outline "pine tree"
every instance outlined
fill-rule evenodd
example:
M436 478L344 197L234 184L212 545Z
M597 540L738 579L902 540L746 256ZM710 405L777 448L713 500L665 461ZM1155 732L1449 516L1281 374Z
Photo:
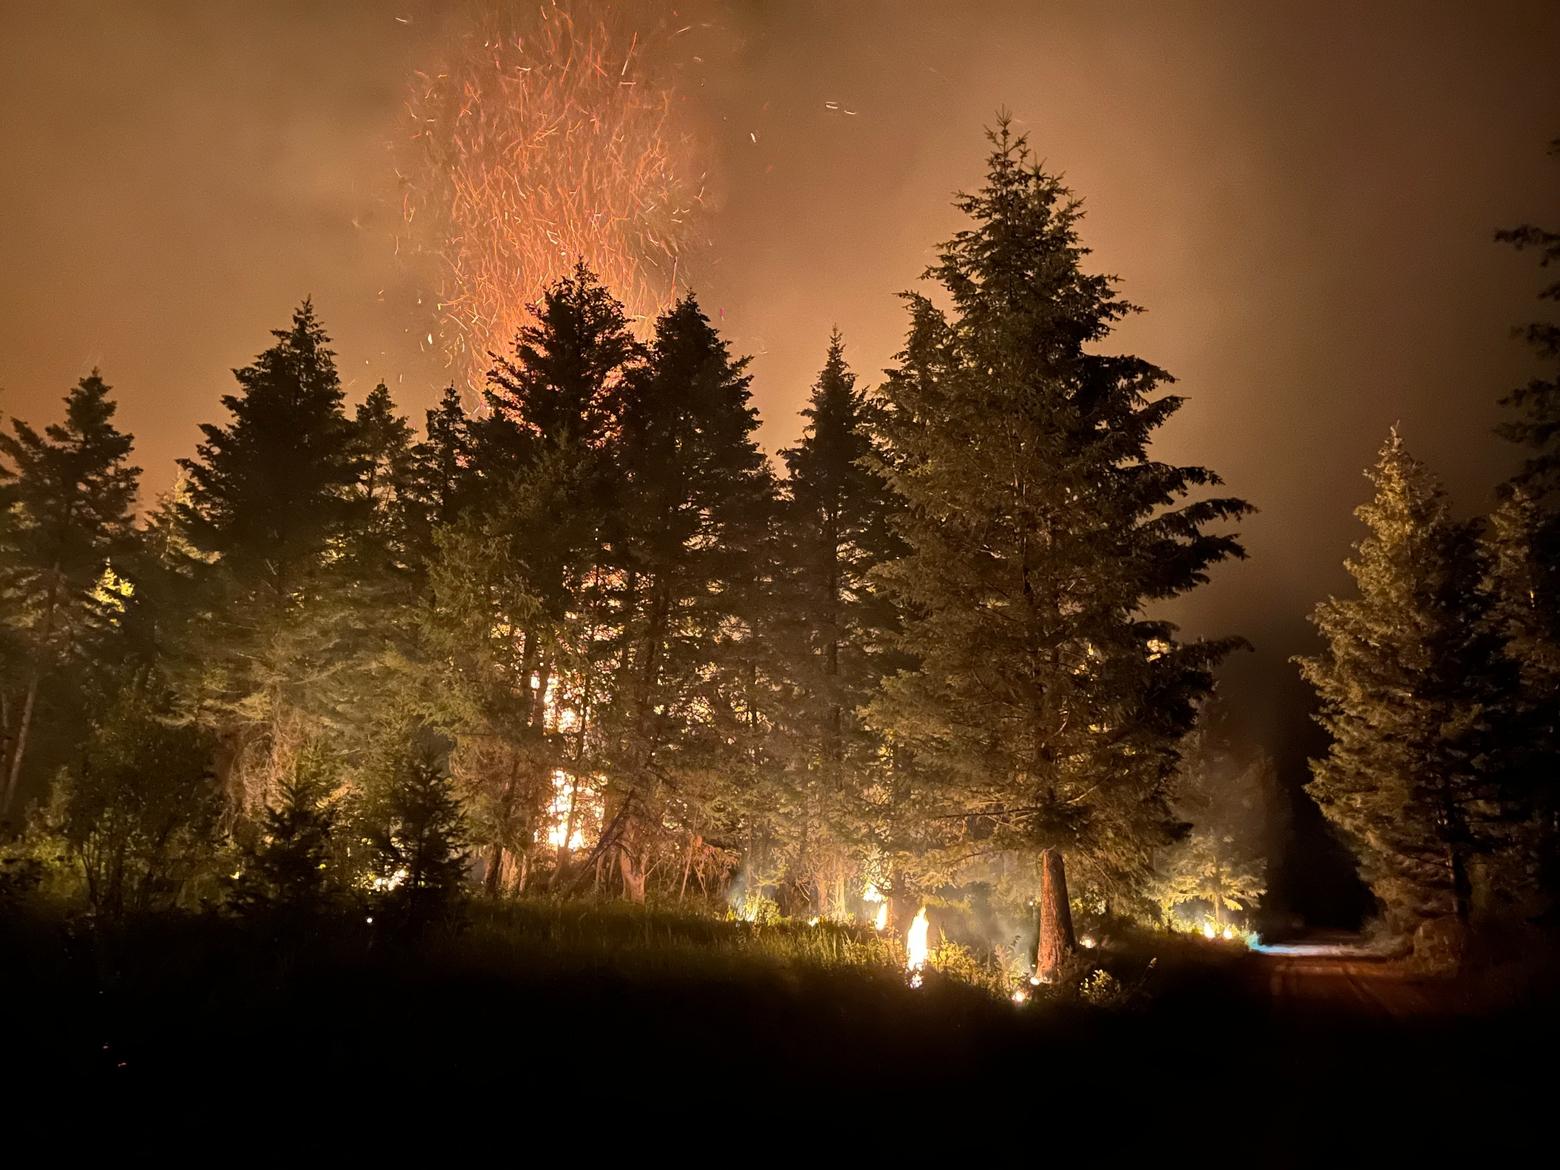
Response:
M1560 753L1560 596L1560 575L1548 557L1547 517L1525 487L1512 485L1490 518L1483 541L1488 630L1499 645L1512 684L1501 735L1506 743L1507 799L1520 825L1514 832L1520 869L1510 884L1524 887L1532 875L1551 904L1560 892L1560 788L1555 779Z
M1241 551L1234 537L1207 533L1207 525L1240 517L1248 507L1234 498L1186 499L1193 490L1220 482L1211 471L1151 459L1148 442L1182 400L1157 393L1170 376L1138 357L1101 354L1096 347L1133 307L1116 296L1109 277L1084 274L1078 202L1059 180L1032 164L1026 143L1003 120L995 132L985 186L956 203L971 223L943 246L928 275L948 293L950 312L912 294L910 339L883 387L884 474L901 502L894 522L909 551L880 570L879 578L906 613L903 644L921 665L890 678L870 711L873 722L917 771L915 817L944 830L924 880L969 876L982 859L1029 858L1064 849L1085 866L1088 881L1106 891L1137 894L1148 879L1151 854L1169 830L1168 785L1179 743L1232 640L1182 644L1172 624L1145 612L1205 581L1210 567ZM1058 851L1044 868L1043 907L1061 897ZM1041 939L1044 956L1065 954L1071 939ZM1066 923L1065 906L1051 906L1042 922Z
M3 772L0 776L0 818L9 814L19 790L30 737L34 728L41 684L72 657L102 607L96 590L112 557L128 553L133 545L132 512L140 470L127 462L134 440L114 427L111 389L95 370L65 396L65 419L38 432L20 420L12 419L12 434L0 434L0 486L6 494L8 529L0 580L6 611L5 624L19 651L0 689L0 722L3 726Z
M323 727L349 723L341 680L353 662L349 644L356 633L353 610L336 603L353 566L346 553L351 535L362 528L365 505L360 485L364 462L358 432L343 410L343 396L328 338L306 300L287 329L272 331L277 343L235 374L240 390L221 399L232 418L226 425L204 424L196 458L180 461L189 481L188 499L179 507L180 528L202 562L195 566L204 586L203 604L181 653L180 673L198 719L217 731L224 745L228 788L243 805L263 804L289 769L292 754Z
M1185 837L1167 849L1158 868L1162 876L1157 899L1166 914L1189 902L1204 902L1210 907L1215 928L1229 924L1228 911L1252 912L1266 891L1266 864L1262 851L1269 799L1277 786L1272 762L1265 754L1239 751L1230 734L1227 713L1216 697L1203 704L1197 729L1187 738L1176 780L1173 811L1188 824Z
M846 912L844 882L868 850L873 831L866 791L879 771L880 741L862 722L861 714L894 657L890 645L897 628L894 606L869 580L871 572L900 551L889 525L890 496L887 484L871 464L877 413L846 364L841 334L831 334L826 359L802 416L808 421L799 445L781 453L788 471L782 513L781 557L786 569L781 586L780 611L769 632L784 650L789 693L784 710L786 756L793 775L799 875L811 886L817 907L837 916Z
M1503 501L1491 518L1486 544L1491 570L1486 586L1491 596L1493 629L1505 644L1506 659L1516 670L1520 685L1513 704L1508 738L1517 748L1512 761L1512 797L1525 816L1525 852L1552 904L1560 895L1560 790L1554 778L1560 765L1560 609L1560 366L1560 321L1531 321L1514 332L1532 348L1544 371L1507 395L1501 403L1514 414L1496 429L1501 436L1527 449L1528 455L1515 476L1502 489ZM1560 232L1528 224L1496 232L1496 239L1520 251L1535 250L1544 269L1560 263ZM1560 281L1550 281L1539 292L1540 300L1550 305L1560 302ZM1560 160L1560 139L1550 146L1550 154Z
M1394 928L1411 933L1426 919L1451 917L1466 923L1472 907L1474 859L1499 843L1501 767L1495 736L1503 692L1494 640L1488 634L1477 587L1482 572L1473 526L1455 521L1439 483L1406 449L1394 429L1370 475L1376 496L1356 511L1369 532L1346 565L1358 591L1357 597L1321 603L1312 618L1325 643L1319 655L1298 660L1303 676L1317 691L1321 706L1317 719L1332 739L1326 757L1312 761L1311 795L1360 856L1364 875Z
M1560 503L1560 368L1560 322L1540 319L1515 330L1549 369L1501 399L1503 405L1518 415L1498 426L1498 434L1529 449L1531 453L1514 480L1545 508L1550 520L1546 537L1557 538L1560 522L1554 518ZM1560 232L1529 224L1497 231L1495 239L1520 251L1530 249L1537 250L1541 268L1560 263ZM1540 289L1539 300L1549 303L1560 303L1560 279ZM1560 160L1560 138L1551 143L1550 154ZM1560 545L1552 545L1546 551L1560 554Z
M329 910L338 894L333 869L333 841L338 815L330 797L335 768L329 754L317 746L300 754L292 775L282 784L277 801L262 812L254 835L240 850L237 874L231 881L230 903L239 916L270 921L305 921Z
M458 519L469 501L468 485L473 473L472 420L468 417L458 392L451 386L445 389L437 406L426 412L423 438L412 445L408 517L408 540L414 564L422 568L434 558L433 533L437 527L451 525Z
M411 426L397 411L386 385L379 382L355 412L354 443L359 475L356 487L358 505L353 543L364 574L372 577L404 574L408 567L407 523L414 487L414 460Z
M390 912L404 924L416 930L447 923L457 916L466 873L466 831L462 810L447 764L449 744L421 729L388 735L394 747L380 758L380 774L370 780L367 817L368 835L375 854L376 884L384 893Z
M773 512L774 480L752 436L757 425L744 359L735 359L692 296L686 296L658 319L648 361L627 380L620 418L621 436L615 448L624 479L614 525L608 604L620 617L609 648L614 663L610 697L601 716L609 761L611 826L599 846L615 850L627 894L642 901L649 839L672 812L691 835L712 816L716 777L752 776L756 735L773 714L757 710L756 612L765 589L759 573Z
M595 679L593 670L608 522L622 475L610 446L616 438L625 377L643 357L621 307L583 265L545 291L509 356L498 360L489 377L486 417L456 425L453 408L440 413L449 423L424 467L461 468L452 485L457 514L434 539L439 552L430 570L434 594L428 629L432 662L452 664L435 722L460 737L454 767L467 785L473 823L486 857L485 880L490 893L524 880L562 769L580 766ZM572 734L559 724L565 708L582 721Z

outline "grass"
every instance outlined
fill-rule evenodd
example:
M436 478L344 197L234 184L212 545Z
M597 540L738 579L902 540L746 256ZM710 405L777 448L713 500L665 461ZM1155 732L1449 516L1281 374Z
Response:
M1409 1029L1354 1020L1278 1019L1247 962L1231 951L1158 935L1126 936L1101 961L1121 990L1094 1003L1063 988L1016 1007L995 978L958 979L933 970L919 989L907 987L900 941L854 927L739 923L672 910L572 902L474 904L464 929L411 943L356 915L302 937L256 931L211 915L167 915L112 927L48 912L0 918L0 983L8 1009L5 1068L38 1090L45 1105L94 1119L92 1128L68 1127L73 1147L101 1135L123 1150L154 1150L237 1124L264 1148L281 1134L332 1134L331 1146L387 1143L402 1154L418 1146L537 1153L558 1140L588 1162L595 1144L646 1118L656 1141L686 1141L717 1120L744 1126L746 1159L780 1138L814 1138L831 1129L880 1142L886 1129L984 1143L1031 1132L1040 1111L1062 1107L1079 1118L1109 1107L1111 1135L1147 1126L1267 1115L1295 1129L1314 1123L1312 1100L1367 1102L1378 1111L1394 1092L1430 1102L1466 1064L1491 1086L1515 1030L1502 1020ZM1522 1021L1524 1042L1538 1043L1549 1017ZM46 1116L18 1106L12 1122Z

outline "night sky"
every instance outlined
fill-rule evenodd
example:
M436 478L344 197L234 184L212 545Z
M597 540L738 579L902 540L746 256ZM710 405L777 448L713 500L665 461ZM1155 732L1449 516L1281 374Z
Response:
M852 362L870 383L898 346L905 320L897 298L959 222L948 197L981 177L983 127L1005 105L1042 157L1087 198L1086 241L1146 312L1114 339L1173 371L1190 403L1163 435L1161 455L1210 465L1262 510L1244 526L1250 561L1227 568L1181 612L1189 632L1243 632L1258 648L1227 666L1225 680L1247 729L1298 779L1307 747L1306 696L1287 658L1311 647L1305 613L1346 581L1341 567L1367 486L1360 475L1394 421L1467 511L1483 508L1514 457L1491 433L1499 395L1528 375L1529 359L1508 328L1536 311L1534 263L1490 242L1496 226L1559 218L1560 167L1544 153L1560 126L1553 56L1560 39L1560 6L1549 4L746 4L683 7L687 112L711 158L711 199L700 228L710 241L692 277L706 308L753 363L767 449L788 444L832 324L844 330ZM0 408L37 422L52 420L64 390L95 365L117 389L150 495L164 489L232 379L306 293L314 297L355 398L382 378L418 417L449 377L425 339L435 327L427 263L396 255L393 141L410 74L461 18L457 7L426 4L51 3L5 3L0 14L0 298Z

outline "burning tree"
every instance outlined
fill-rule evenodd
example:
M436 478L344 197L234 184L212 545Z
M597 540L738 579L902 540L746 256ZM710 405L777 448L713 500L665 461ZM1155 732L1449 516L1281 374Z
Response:
M933 880L998 872L995 861L1043 859L1041 976L1049 975L1071 945L1063 850L1103 889L1136 892L1148 878L1152 848L1170 839L1169 789L1180 743L1212 683L1211 669L1238 640L1181 643L1172 624L1144 612L1205 582L1210 567L1243 551L1234 537L1205 531L1250 510L1238 498L1187 498L1220 480L1206 468L1172 466L1149 457L1149 441L1182 401L1158 392L1170 375L1140 358L1099 353L1096 347L1134 307L1117 296L1111 278L1083 272L1079 199L1032 162L1026 143L1003 119L994 133L986 183L956 202L971 223L945 244L927 275L948 295L949 310L912 293L909 338L882 390L883 471L900 502L894 523L908 550L878 575L905 613L904 645L920 665L889 678L870 718L912 768L918 814L940 829L924 871Z

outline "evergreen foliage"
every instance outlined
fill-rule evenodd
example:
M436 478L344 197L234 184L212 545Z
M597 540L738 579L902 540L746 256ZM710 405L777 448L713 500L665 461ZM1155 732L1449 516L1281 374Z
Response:
M338 817L332 791L337 773L330 755L317 746L300 754L292 776L282 784L277 802L263 810L250 840L240 847L236 875L230 880L229 901L235 912L244 917L272 921L309 919L329 910L342 892L335 868L334 838Z
M302 745L326 726L350 724L348 675L357 662L351 651L357 613L342 589L351 578L355 559L346 555L352 535L363 527L368 501L359 486L366 458L358 432L343 411L343 396L328 339L308 300L295 312L290 329L273 331L275 344L235 374L240 390L221 399L231 419L226 425L206 424L196 458L180 461L188 479L188 496L177 505L182 535L202 559L194 566L203 591L175 664L193 717L220 736L228 763L227 786L246 807L259 807L273 795Z
M882 741L861 718L884 675L904 661L892 645L898 627L895 606L871 580L873 571L902 551L890 525L891 498L880 470L875 434L880 423L878 407L860 390L845 359L843 339L837 329L831 335L824 364L803 414L806 424L799 445L781 452L787 471L781 516L780 557L784 568L774 617L768 631L784 656L783 753L790 773L797 876L818 910L838 917L847 913L844 879L867 868L882 851L884 830L875 797L882 771Z
M82 872L88 901L96 912L111 917L163 908L185 901L193 884L209 873L219 847L223 803L211 771L212 743L195 729L169 723L166 701L149 688L129 688L114 701L88 737L75 765L68 771L52 805L49 819Z
M396 735L389 750L379 757L377 774L370 777L364 818L372 852L375 883L390 913L405 925L418 929L449 923L457 917L467 868L466 837L461 808L447 765L448 745L422 730Z
M1220 480L1207 468L1174 466L1150 457L1149 441L1182 402L1160 392L1170 375L1139 357L1100 353L1100 344L1134 307L1117 296L1110 278L1084 273L1079 202L1058 179L1033 164L1025 141L1004 120L993 134L986 183L956 203L970 223L945 244L927 274L948 298L949 310L911 293L909 340L882 388L882 471L899 500L894 525L908 551L879 570L878 579L905 613L902 646L918 665L889 677L869 716L916 775L904 817L934 833L923 865L928 881L1002 871L1003 858L1035 859L1047 846L1069 850L1095 889L1127 896L1143 893L1154 848L1170 840L1170 778L1214 666L1238 641L1180 642L1174 626L1151 610L1204 582L1212 566L1242 552L1235 538L1207 530L1245 515L1248 505L1231 497L1188 498Z
M1356 512L1369 531L1346 564L1358 596L1321 603L1312 618L1324 642L1321 654L1299 660L1302 675L1316 690L1322 707L1317 718L1332 739L1326 756L1312 762L1310 793L1360 856L1366 878L1394 928L1412 932L1424 919L1451 916L1466 922L1472 907L1474 858L1494 851L1503 839L1503 764L1498 733L1505 695L1497 642L1490 635L1479 604L1481 570L1474 526L1453 520L1443 490L1430 472L1409 454L1395 429L1369 474L1376 495Z
M132 513L140 470L128 463L133 441L113 424L116 407L109 387L95 370L66 395L64 419L39 432L20 419L11 419L11 434L0 433L0 505L4 505L5 523L0 529L0 601L7 654L0 658L0 769L0 819L9 815L20 791L23 768L34 733L42 685L79 655L94 626L117 613L113 600L98 590L113 558L127 556L133 546Z

